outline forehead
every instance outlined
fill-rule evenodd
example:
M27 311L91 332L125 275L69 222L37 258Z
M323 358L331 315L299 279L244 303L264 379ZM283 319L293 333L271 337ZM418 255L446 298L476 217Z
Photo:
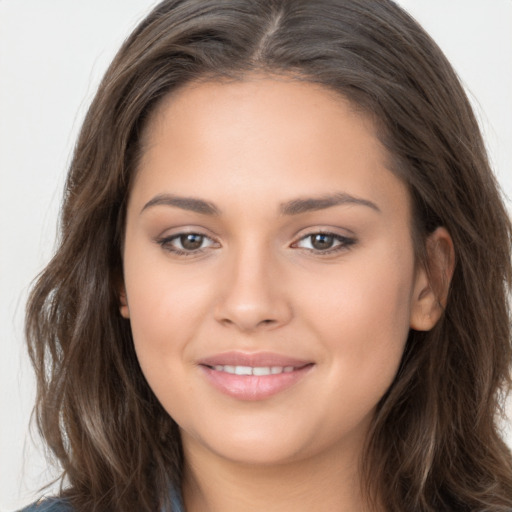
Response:
M342 96L322 86L288 78L255 76L243 81L211 81L188 84L167 97L151 116L143 136L142 155L136 181L149 191L153 183L177 193L221 197L226 193L274 198L278 202L307 194L322 195L336 187L357 196L379 196L383 190L397 189L386 199L390 205L398 199L394 192L404 187L389 169L389 155L378 139L374 123ZM151 193L163 192L154 186Z
M178 129L182 130L188 126L183 121L187 119L193 122L201 115L200 124L206 127L208 119L219 125L225 122L233 125L233 113L238 117L238 121L241 125L250 115L252 124L266 119L268 123L259 127L269 131L273 128L278 129L296 123L298 127L305 123L311 125L319 121L318 116L322 116L324 124L332 122L336 117L357 119L369 134L378 139L376 125L368 114L364 113L360 107L352 103L342 95L322 85L284 75L269 75L253 74L238 80L232 79L200 80L185 84L167 95L152 113L143 133L143 143L150 143L160 129L174 119L182 123ZM325 116L325 111L330 111L332 115ZM276 125L278 119L283 122Z

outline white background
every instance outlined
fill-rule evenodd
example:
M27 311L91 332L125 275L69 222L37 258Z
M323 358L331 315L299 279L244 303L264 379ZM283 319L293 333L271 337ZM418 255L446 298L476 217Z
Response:
M32 442L28 434L29 417L34 397L33 379L25 352L22 328L24 305L30 282L49 259L54 247L56 220L65 173L75 138L86 108L106 67L124 38L156 1L149 0L0 0L0 339L2 354L0 361L0 511L13 510L37 496L37 488L48 480L49 474L39 443ZM399 0L417 18L438 42L454 65L467 88L481 123L495 170L506 194L512 197L512 0ZM512 446L512 435L509 431L508 440Z

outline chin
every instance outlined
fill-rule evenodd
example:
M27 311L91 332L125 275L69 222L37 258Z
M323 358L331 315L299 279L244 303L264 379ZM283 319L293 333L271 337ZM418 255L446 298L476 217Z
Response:
M240 423L237 427L228 429L220 426L216 429L212 424L206 433L195 432L192 434L182 431L182 437L185 451L187 446L200 445L203 449L215 454L222 459L243 465L264 465L264 466L285 464L310 455L314 446L311 437L302 429L298 432L293 432L293 428L284 425L280 427L262 428L262 424L256 425L244 425Z

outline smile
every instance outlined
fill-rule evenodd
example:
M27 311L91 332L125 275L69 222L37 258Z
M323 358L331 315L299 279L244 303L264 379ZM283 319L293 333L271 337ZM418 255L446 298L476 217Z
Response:
M216 371L231 374L243 376L244 375L248 376L252 375L257 376L262 376L275 375L283 373L290 373L297 369L293 366L288 366L284 367L280 366L263 366L257 367L245 366L217 365L212 368Z
M235 351L207 357L199 361L198 367L208 383L214 390L219 391L224 395L241 401L253 401L264 400L285 391L299 383L310 371L316 365L309 361L272 353L246 353Z

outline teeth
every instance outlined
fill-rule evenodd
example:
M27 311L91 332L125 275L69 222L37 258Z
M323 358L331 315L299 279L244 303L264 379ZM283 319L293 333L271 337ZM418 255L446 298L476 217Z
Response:
M252 374L257 376L261 376L270 375L272 372L272 368L268 367L254 367L252 370ZM275 367L273 368L279 369L279 367ZM276 372L279 373L281 372Z
M252 369L251 367L243 366L236 366L235 369L235 374L238 375L252 375Z
M288 373L293 372L295 368L292 366L282 367L278 366L266 367L235 366L229 365L217 365L213 367L214 370L231 374L240 375L248 375L261 376L274 375L284 373Z

